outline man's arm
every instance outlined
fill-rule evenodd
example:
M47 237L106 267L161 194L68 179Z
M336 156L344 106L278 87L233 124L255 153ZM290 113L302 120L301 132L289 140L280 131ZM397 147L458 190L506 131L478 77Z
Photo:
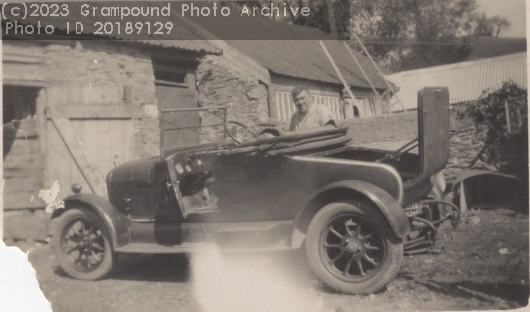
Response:
M328 129L337 128L335 123L334 120L331 119L328 123L321 127L321 129Z
M320 126L326 128L336 128L336 124L334 120L333 121L332 113L330 109L324 105L320 105L318 112L318 118Z

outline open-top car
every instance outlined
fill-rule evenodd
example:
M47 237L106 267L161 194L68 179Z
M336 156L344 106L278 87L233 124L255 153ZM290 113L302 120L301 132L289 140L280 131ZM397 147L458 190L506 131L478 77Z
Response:
M305 248L309 264L318 278L335 291L352 294L372 293L386 286L396 275L400 268L404 252L412 253L427 250L434 245L437 225L449 218L455 225L459 217L458 207L441 201L441 191L436 185L434 175L445 167L449 154L449 96L446 88L426 88L420 91L418 101L418 138L395 152L349 146L352 136L349 128L321 129L283 134L273 129L267 129L249 141L242 141L232 128L245 127L234 121L223 122L226 133L234 140L173 148L161 147L161 157L129 162L114 168L107 176L108 199L92 194L81 194L79 184L71 187L76 194L65 199L66 209L57 209L53 215L52 248L63 270L74 278L91 280L101 278L111 270L118 253L191 253L200 249L206 243L215 243L223 250L283 250ZM410 152L417 147L417 153Z

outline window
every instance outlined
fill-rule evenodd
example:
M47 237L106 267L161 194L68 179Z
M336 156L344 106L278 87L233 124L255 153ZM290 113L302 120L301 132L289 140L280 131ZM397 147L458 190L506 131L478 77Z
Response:
M359 117L359 111L357 106L355 105L353 105L354 118L355 117Z

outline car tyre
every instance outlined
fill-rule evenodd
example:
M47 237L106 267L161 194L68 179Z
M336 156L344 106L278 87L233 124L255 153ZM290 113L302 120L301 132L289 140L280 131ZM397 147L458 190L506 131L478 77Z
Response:
M339 292L349 294L367 294L379 291L383 288L398 274L403 258L403 241L395 236L387 220L377 208L370 204L357 202L353 203L340 202L328 204L315 215L309 226L305 243L305 247L309 264L316 276L327 286Z
M69 275L74 278L84 280L97 280L109 273L113 266L116 256L113 250L109 231L99 216L92 211L85 208L73 208L66 211L62 214L53 230L53 234L51 238L51 247L62 269Z

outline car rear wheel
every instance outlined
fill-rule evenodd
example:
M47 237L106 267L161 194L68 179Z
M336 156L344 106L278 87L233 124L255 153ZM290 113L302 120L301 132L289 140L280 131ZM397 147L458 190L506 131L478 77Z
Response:
M51 246L58 261L62 269L73 278L87 280L95 280L104 277L112 268L115 259L115 255L112 249L110 236L108 231L102 220L93 212L84 208L72 208L63 213L59 218L58 222L55 227L51 242Z
M397 274L403 260L403 245L402 240L396 237L390 227L388 222L376 208L365 203L333 203L325 206L315 215L309 226L306 239L306 251L309 263L314 273L329 287L340 292L350 294L367 294L375 292L386 286Z

